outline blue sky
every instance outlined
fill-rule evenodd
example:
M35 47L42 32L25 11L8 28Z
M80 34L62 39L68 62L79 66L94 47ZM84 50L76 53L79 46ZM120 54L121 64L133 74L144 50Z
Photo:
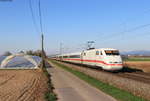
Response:
M45 48L47 53L50 54L59 53L59 44L63 43L63 53L69 52L73 52L83 50L87 41L91 40L95 40L95 47L98 48L107 47L116 48L122 51L137 50L150 50L149 44L150 42L150 26L149 26L128 32L128 30L147 24L150 24L150 10L149 3L150 5L150 0L41 0L42 16L43 22L43 26L45 38ZM0 44L1 48L0 50L0 54L6 51L17 52L23 50L35 50L40 49L40 33L37 33L33 24L31 13L29 7L29 0L14 0L11 2L0 2ZM36 16L36 21L39 27L38 4L38 0L32 0L32 4L35 16Z

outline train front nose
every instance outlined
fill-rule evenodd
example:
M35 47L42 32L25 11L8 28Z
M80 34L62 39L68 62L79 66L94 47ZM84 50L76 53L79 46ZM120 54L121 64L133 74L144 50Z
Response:
M106 66L106 70L114 71L115 70L121 70L123 68L122 64L118 64L120 65L115 65L111 66L113 65Z
M105 69L108 70L113 70L111 71L116 70L121 70L123 68L122 59L119 57L107 57L109 58L105 58L107 59L105 60L107 64L106 63Z

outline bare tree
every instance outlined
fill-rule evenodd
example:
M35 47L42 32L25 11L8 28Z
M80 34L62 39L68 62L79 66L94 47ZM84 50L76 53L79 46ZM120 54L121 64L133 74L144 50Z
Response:
M24 51L20 51L19 53L24 54Z
M13 55L12 54L12 53L8 51L7 51L2 55L7 56Z

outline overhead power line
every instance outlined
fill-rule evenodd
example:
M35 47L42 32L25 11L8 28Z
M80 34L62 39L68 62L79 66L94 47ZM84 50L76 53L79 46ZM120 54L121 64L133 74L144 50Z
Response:
M38 3L39 19L40 29L39 28L37 23L36 22L36 21L33 9L32 4L32 0L29 0L29 6L31 13L33 23L36 31L39 33L43 34L43 27L42 16L41 5L41 1L39 0Z
M38 9L39 13L39 21L40 27L39 31L37 25L33 11L32 4L31 0L29 0L29 6L31 11L32 17L33 22L36 30L40 35L41 33L41 42L42 56L42 67L45 67L45 61L46 55L44 49L44 35L43 30L42 19L41 8L41 4L40 0L39 0L38 5L39 11Z
M29 6L31 13L32 19L35 29L37 33L40 33L38 27L38 25L37 25L35 17L33 11L32 4L32 0L29 0Z
M42 19L41 8L41 4L40 0L39 1L39 13L40 25L41 32L43 35L43 26Z

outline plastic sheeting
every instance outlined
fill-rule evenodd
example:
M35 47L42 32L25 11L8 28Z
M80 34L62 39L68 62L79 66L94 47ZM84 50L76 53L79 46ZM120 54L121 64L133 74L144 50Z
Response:
M10 62L9 61L5 67L1 67L4 68L32 68L36 66L22 56L17 56L13 58L12 59ZM32 60L36 60L34 61L39 65L41 62L41 58L37 56L30 56L34 59ZM8 56L0 56L0 66L2 62L2 61Z

